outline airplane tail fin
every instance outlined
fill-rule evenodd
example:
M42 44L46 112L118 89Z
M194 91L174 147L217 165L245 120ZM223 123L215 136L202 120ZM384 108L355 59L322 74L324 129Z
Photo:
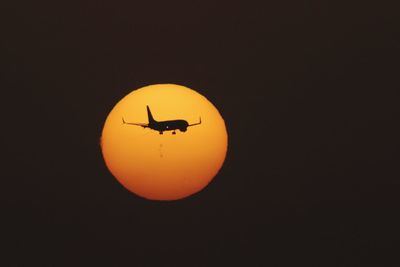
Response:
M155 122L155 119L154 119L150 110L149 106L147 106L147 110L148 118L149 123Z

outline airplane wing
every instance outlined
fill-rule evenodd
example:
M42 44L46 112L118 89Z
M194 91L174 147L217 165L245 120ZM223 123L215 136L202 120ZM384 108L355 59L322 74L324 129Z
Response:
M126 122L122 116L122 120L123 124L133 125L140 126L144 128L148 127L148 124L146 123L138 123Z
M198 123L190 124L189 123L188 128L189 126L193 126L198 125L202 123L201 118L200 116L199 121Z

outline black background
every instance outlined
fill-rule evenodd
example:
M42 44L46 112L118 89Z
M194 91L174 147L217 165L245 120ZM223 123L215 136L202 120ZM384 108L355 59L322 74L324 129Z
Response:
M6 248L0 260L3 266L344 266L398 266L400 185L398 112L399 66L397 54L399 47L398 9L388 2L348 1L266 1L259 3L232 1L83 1L75 3L70 1L12 1L2 4L3 81L1 88L1 159L3 170L1 175L2 241ZM226 162L219 174L205 190L185 200L173 202L150 202L129 193L115 180L105 167L99 145L99 139L105 118L117 101L134 89L154 83L177 83L196 89L216 105L225 119L229 135L229 148Z

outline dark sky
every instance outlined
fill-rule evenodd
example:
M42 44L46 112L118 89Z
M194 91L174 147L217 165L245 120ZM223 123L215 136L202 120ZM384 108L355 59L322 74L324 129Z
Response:
M366 1L265 1L261 4L242 1L82 1L10 1L2 5L4 29L1 34L2 57L1 112L1 208L2 242L7 248L0 259L1 266L242 266L400 266L398 255L400 241L399 100L396 94L399 89L399 44L398 10L393 5ZM225 119L229 135L228 157L220 173L205 190L185 200L173 202L153 202L142 199L126 191L105 168L99 145L99 139L105 118L117 101L134 89L154 83L176 83L196 89L216 105Z

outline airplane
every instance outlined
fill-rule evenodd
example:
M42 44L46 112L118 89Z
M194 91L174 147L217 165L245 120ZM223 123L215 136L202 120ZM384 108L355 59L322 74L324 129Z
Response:
M150 122L146 123L140 123L126 122L122 116L122 120L123 124L140 126L144 128L149 128L153 130L157 131L162 135L164 131L172 131L172 134L176 135L176 130L179 130L178 129L182 132L186 132L188 127L198 125L202 123L201 118L201 116L198 123L190 124L185 120L180 119L176 120L158 121L155 120L150 110L149 106L147 106L148 121Z

